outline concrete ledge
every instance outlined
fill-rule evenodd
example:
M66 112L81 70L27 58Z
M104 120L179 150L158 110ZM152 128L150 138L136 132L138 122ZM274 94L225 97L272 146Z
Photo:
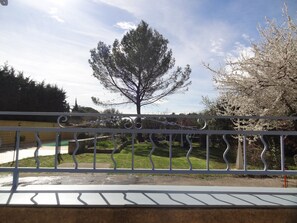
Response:
M222 187L214 186L210 187L196 186L179 186L157 185L30 185L26 186L19 186L17 190L13 190L9 187L4 187L0 188L0 206L22 205L33 206L67 206L86 207L90 206L103 207L117 207L128 206L149 207L155 206L158 207L249 207L253 208L257 207L261 208L270 207L297 207L297 188L280 188L236 187Z
M164 185L31 185L27 186L21 186L14 190L9 187L0 187L0 223L17 222L52 222L56 223L79 222L129 222L139 222L144 223L149 222L176 223L174 222L198 223L219 222L254 223L261 222L278 223L282 222L295 223L297 218L297 188L286 188L226 187L170 186Z

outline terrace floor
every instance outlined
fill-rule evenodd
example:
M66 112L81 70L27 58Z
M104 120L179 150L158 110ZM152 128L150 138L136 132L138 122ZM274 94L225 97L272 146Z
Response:
M1 222L46 222L143 222L247 222L296 222L297 216L297 188L230 187L224 187L210 186L206 187L198 186L139 185L29 185L25 186L20 186L14 191L9 187L0 187L0 212Z
M19 186L16 191L12 191L10 187L0 187L0 205L8 205L61 206L65 205L70 206L161 206L193 206L198 207L221 206L262 207L273 207L278 206L297 207L297 188L272 188L250 187L220 187L214 186L210 187L184 186L152 185L30 185L26 186Z

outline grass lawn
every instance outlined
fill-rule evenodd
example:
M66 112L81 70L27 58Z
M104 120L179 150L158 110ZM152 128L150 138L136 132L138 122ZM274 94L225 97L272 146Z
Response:
M149 156L152 149L152 142L134 143L134 168L143 168L148 169L152 168ZM167 141L160 141L156 147L152 155L152 161L153 159L155 169L169 169L170 165L169 150L169 145ZM190 167L186 155L189 150L189 147L183 149L178 142L173 142L172 149L172 169L189 169ZM206 169L206 153L205 148L200 146L199 143L192 143L193 148L190 157L193 169ZM132 145L128 145L122 149L120 153L115 153L114 158L117 163L117 168L132 168ZM210 159L209 163L210 169L225 169L226 165L223 159L223 155L225 147L220 148L218 147L211 147L209 155ZM103 166L115 167L111 158L111 154L98 153L96 156L96 161L100 169L100 164L104 164ZM97 150L112 150L120 144L118 140L115 145L111 140L103 140L97 143ZM79 163L93 163L94 157L93 153L85 153L76 155L79 167L80 167ZM54 156L40 156L40 167L54 167ZM19 167L36 167L35 158L27 158L19 161ZM60 164L70 164L74 163L72 155L62 154ZM231 168L235 168L235 160L230 151L226 156L230 164ZM262 169L263 165L261 164L256 166L253 162L248 160L248 169ZM292 165L293 161L290 161L288 167L291 170L297 169L296 165ZM10 167L12 163L0 164L0 166ZM289 159L286 160L288 163Z
M148 141L143 143L134 144L134 160L135 168L152 168L149 157L149 155L152 149L152 144ZM156 169L169 169L169 165L170 161L169 156L169 147L168 143L164 141L159 144L155 149L152 156L152 158ZM174 143L172 146L172 169L189 169L189 165L186 156L189 148L181 148L180 143ZM193 149L190 155L190 160L191 160L193 169L206 169L206 159L205 148L200 148L198 143L193 143ZM119 153L114 154L114 158L117 163L117 168L132 168L132 145L128 145ZM222 151L217 151L214 153L210 154L210 169L225 169L226 165L222 157ZM96 163L103 163L109 165L112 169L113 165L110 154L96 154ZM54 167L54 156L40 156L40 167ZM94 158L92 153L78 154L76 157L78 163L92 163ZM19 161L19 167L34 167L36 166L34 158L27 158ZM73 163L72 155L62 154L60 164L67 163ZM113 148L113 143L103 141L96 145L102 148ZM11 162L6 164L2 164L1 166L10 166Z

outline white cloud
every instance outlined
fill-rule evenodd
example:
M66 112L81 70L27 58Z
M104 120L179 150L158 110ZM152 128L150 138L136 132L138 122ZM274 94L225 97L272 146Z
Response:
M224 42L224 39L222 38L220 38L216 40L210 40L211 44L209 45L211 46L210 51L211 52L217 55L218 56L224 56L225 54L225 52L223 50L223 46L222 46Z
M255 41L255 39L250 37L248 34L244 33L240 36L245 40L245 41L249 43Z
M214 63L218 63L229 49L234 56L239 55L240 49L246 49L239 44L233 45L235 40L242 32L235 30L233 25L223 21L213 20L206 20L200 17L198 13L189 13L193 4L198 8L204 1L158 0L155 4L148 0L95 0L91 1L77 0L45 0L41 1L31 0L14 0L20 4L26 5L26 10L30 8L40 12L43 16L39 17L45 26L28 25L30 32L20 35L14 34L13 40L0 43L1 50L0 57L4 58L17 69L23 69L27 75L31 75L33 79L49 81L48 82L61 84L69 96L69 102L73 104L74 98L78 98L79 104L85 106L94 106L90 100L91 95L105 98L117 95L105 93L97 80L91 75L92 71L87 61L90 55L89 50L95 47L99 40L111 45L115 38L121 39L124 31L137 27L134 25L143 20L147 22L169 40L169 48L172 48L177 65L184 67L186 64L190 64L192 69L191 79L193 83L185 95L174 95L159 102L160 111L164 111L164 107L174 111L182 110L193 111L191 107L197 108L201 95L214 94L212 84L212 77L201 65L201 61L209 61L213 59ZM116 12L125 11L114 16L111 12L112 19L108 18L109 14L99 10L110 9L110 5L117 8ZM12 39L13 34L4 30L0 39L4 36ZM182 105L186 98L189 102L187 108ZM50 20L52 19L65 25L60 26ZM156 108L147 107L147 111L152 111ZM234 47L232 52L229 47ZM241 38L247 38L246 34ZM130 110L134 112L134 106ZM33 34L31 30L36 29ZM48 23L51 27L46 27Z
M56 8L50 8L49 12L47 13L51 16L50 17L61 23L64 23L65 22L64 19L61 18L58 14L58 9Z
M202 7L202 2L195 1L194 3L190 1L186 3L183 1L173 0L169 1L165 0L159 0L156 4L152 4L151 1L145 0L132 0L128 1L124 0L93 0L94 2L106 4L128 12L132 15L139 21L144 20L152 27L159 31L163 36L169 40L169 47L173 49L173 54L176 59L176 64L183 66L186 64L199 64L203 61L211 60L212 57L224 56L227 48L231 46L235 39L238 35L238 31L230 24L223 21L215 20L204 20L200 19L199 14L192 14L188 13L191 9L193 5L197 8Z
M86 106L94 106L89 95L107 97L99 83L92 75L92 71L88 63L90 56L89 50L95 47L99 40L106 41L116 38L121 35L121 32L117 32L111 27L103 23L96 18L88 13L89 2L85 1L80 3L86 3L78 7L73 0L68 6L61 4L52 4L52 1L46 0L44 2L29 0L24 1L16 0L22 7L22 15L9 14L7 21L12 21L16 17L23 17L28 14L29 19L24 21L26 26L18 23L13 25L13 29L2 30L0 38L0 65L6 61L17 70L22 70L26 76L28 76L37 81L44 81L51 84L57 84L67 92L68 102L72 105L77 97L81 105ZM59 22L68 21L64 26L58 26L52 23L50 19L54 19ZM75 82L77 86L73 87ZM14 32L18 29L18 33Z
M138 15L142 13L138 11L140 7L144 4L148 4L147 3L151 4L151 2L146 2L142 0L135 1L119 0L92 0L95 2L102 3L118 8L122 9L126 11L135 15ZM138 12L140 13L137 13Z
M249 35L248 35L244 33L243 32L242 36L245 40L249 40L250 39Z
M119 28L125 30L135 29L136 27L136 25L134 23L130 22L119 22L114 26Z

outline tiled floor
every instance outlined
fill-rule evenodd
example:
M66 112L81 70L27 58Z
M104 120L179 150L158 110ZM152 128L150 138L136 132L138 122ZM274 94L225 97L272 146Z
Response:
M274 188L214 187L180 186L136 185L44 185L29 185L31 186L18 187L17 191L12 191L10 187L4 187L0 188L0 205L14 205L67 206L163 206L208 207L223 206L230 207L234 206L247 207L274 207L278 206L285 207L297 207L297 188Z

